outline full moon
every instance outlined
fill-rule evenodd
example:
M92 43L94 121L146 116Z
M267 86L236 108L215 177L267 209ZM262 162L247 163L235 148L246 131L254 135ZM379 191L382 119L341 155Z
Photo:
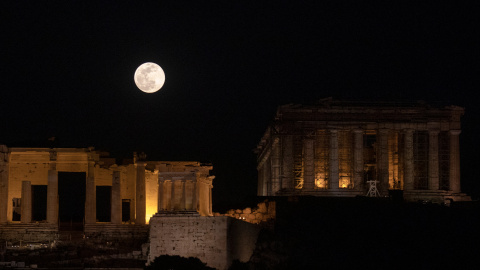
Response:
M157 91L164 85L165 79L165 74L162 68L158 65L154 63L150 62L146 62L139 66L136 70L134 75L134 79L135 83L140 90L146 93L153 93Z

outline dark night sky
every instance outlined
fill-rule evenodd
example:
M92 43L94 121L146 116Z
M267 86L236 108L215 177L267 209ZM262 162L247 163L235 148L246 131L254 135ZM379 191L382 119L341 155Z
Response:
M476 156L480 150L475 140L479 132L479 111L476 97L479 86L480 35L479 6L474 4L438 1L413 1L409 3L368 3L353 1L178 1L97 1L87 4L82 1L33 1L29 3L1 4L1 54L0 142L12 146L29 146L53 136L58 137L60 147L81 147L92 146L109 151L116 158L131 158L133 151L145 151L149 160L194 160L212 162L214 166L214 204L241 207L249 206L256 194L256 158L252 151L274 115L277 105L310 102L327 97L350 100L390 100L438 102L466 107L461 138L463 190L476 196L480 195L480 188L474 169L478 164ZM145 94L137 89L133 80L135 70L142 62L157 62L166 72L166 82L162 90L154 94Z

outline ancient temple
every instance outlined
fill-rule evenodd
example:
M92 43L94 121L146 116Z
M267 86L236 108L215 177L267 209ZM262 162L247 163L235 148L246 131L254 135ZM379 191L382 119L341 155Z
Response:
M457 106L434 107L421 103L384 103L343 102L325 99L313 105L290 104L279 107L272 123L267 129L257 147L258 196L335 196L348 197L369 195L378 196L387 196L394 191L403 195L404 199L408 201L426 200L440 202L447 200L466 200L470 198L460 191L460 165L459 136L461 132L461 117L464 113L464 109Z
M15 223L47 223L55 226L75 222L87 225L99 223L122 224L147 224L151 216L159 212L178 211L197 212L202 216L212 216L211 188L214 176L210 175L211 165L197 162L169 161L147 161L144 154L135 155L129 162L118 164L104 152L96 151L92 148L9 148L0 144L0 224Z

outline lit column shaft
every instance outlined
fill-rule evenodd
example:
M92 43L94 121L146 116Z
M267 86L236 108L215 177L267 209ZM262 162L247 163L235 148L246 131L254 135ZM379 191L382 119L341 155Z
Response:
M186 209L186 184L185 180L179 180L180 183L181 195L182 193L179 205L179 210L183 210L182 211Z
M283 172L282 183L282 188L285 189L289 190L293 190L293 136L289 135L287 135L282 137L283 143L284 144L283 155L282 168Z
M379 168L377 169L378 173L379 189L382 196L386 196L388 192L389 182L389 173L388 150L388 129L380 129L378 135L379 144L378 155L378 159L377 163Z
M169 210L174 211L175 209L175 200L176 196L175 195L175 183L176 181L172 179L171 184L171 204L170 202L171 209Z
M163 177L159 177L158 184L158 201L157 212L163 211L165 210L164 199L165 198L164 191L164 182Z
M10 204L6 203L8 202L8 162L7 164L8 159L8 155L6 147L2 145L0 145L0 224L2 224L7 223L7 219L8 207Z
M461 132L460 130L450 130L449 134L450 136L450 190L454 193L461 193L460 178L460 157L459 140L459 136Z
M269 196L273 196L281 189L280 178L281 173L280 156L280 144L278 143L278 139L277 137L276 142L272 147L273 147L272 152L272 158L271 162L272 170L271 168L272 179L271 188Z
M31 182L29 181L22 181L21 205L21 223L31 223L32 219L32 199L31 186Z
M112 178L112 188L111 193L112 191L111 200L111 223L114 224L121 224L122 218L122 207L121 190L120 171L113 171Z
M48 172L48 176L47 199L47 223L57 225L58 223L58 173L56 169L54 164Z
M333 189L334 190L339 189L339 170L338 149L338 131L336 130L330 130L329 151L329 189Z
M96 194L95 171L95 162L93 161L89 161L86 182L86 191L85 214L85 223L88 224L95 224L96 222Z
M194 181L194 186L193 188L194 192L194 196L193 200L194 208L193 210L198 211L199 209L199 202L198 197L199 199L199 195L198 192L199 194L198 185L199 187L197 180Z
M364 189L363 184L364 161L363 154L363 130L359 129L355 129L354 131L353 129L354 137L354 147L353 160L354 166L353 164L354 174L354 188L357 190L362 190Z
M315 182L314 161L314 140L312 139L305 139L303 143L304 151L305 155L304 158L304 189L307 190L314 190Z
M439 160L438 137L439 131L437 130L430 130L429 133L429 156L428 183L428 189L431 190L439 190Z
M406 191L410 191L414 189L414 176L413 172L414 168L413 163L413 130L409 129L405 130L404 137L404 190Z
M145 178L145 169L146 163L140 161L135 164L136 168L136 200L135 207L136 211L135 220L135 224L140 224L142 225L146 223L146 201Z

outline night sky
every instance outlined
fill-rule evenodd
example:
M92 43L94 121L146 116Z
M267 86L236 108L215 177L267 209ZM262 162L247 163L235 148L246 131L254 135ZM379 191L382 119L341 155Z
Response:
M213 208L254 206L256 192L256 157L253 152L267 126L273 119L277 106L289 103L311 103L326 97L345 100L423 101L434 104L450 104L466 107L461 142L463 191L477 198L480 194L480 185L474 169L478 166L479 109L476 97L480 86L479 72L480 48L480 7L474 4L440 1L413 1L408 3L343 1L177 1L57 1L34 1L18 3L0 4L1 54L0 142L9 146L40 146L53 136L57 137L59 147L82 147L93 146L97 149L109 151L114 158L132 158L133 151L145 151L148 160L193 160L213 163L214 169ZM137 89L133 77L136 67L145 62L155 62L163 68L166 74L165 86L156 94L146 94Z

